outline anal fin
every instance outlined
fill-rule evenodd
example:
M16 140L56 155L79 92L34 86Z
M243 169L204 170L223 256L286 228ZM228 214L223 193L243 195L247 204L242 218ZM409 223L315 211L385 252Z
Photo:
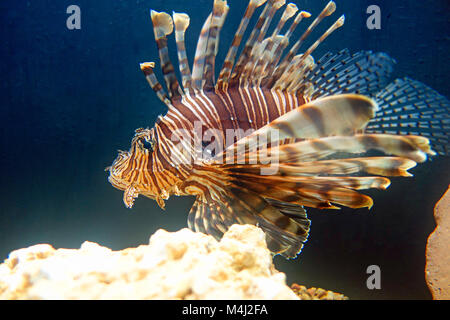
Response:
M301 207L300 211L288 208L289 204L276 203L274 206L262 197L250 191L240 188L228 188L225 193L220 195L221 201L216 201L199 198L198 197L189 214L188 221L188 226L195 231L201 232L213 235L216 239L220 238L232 224L249 224L256 225L263 229L266 235L266 239L269 249L275 254L280 254L287 258L294 258L301 250L308 236L310 223ZM278 208L285 211L286 214L279 210Z

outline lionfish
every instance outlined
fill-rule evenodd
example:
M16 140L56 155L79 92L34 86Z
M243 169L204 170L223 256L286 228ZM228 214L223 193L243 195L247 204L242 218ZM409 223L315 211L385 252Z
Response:
M336 10L336 4L331 0L291 47L293 31L312 15L291 3L286 5L271 35L266 35L275 15L285 4L285 0L250 0L227 54L217 80L215 76L215 60L219 46L219 36L229 9L226 0L214 0L212 11L204 23L200 32L191 73L185 46L185 33L190 21L188 14L150 11L167 92L154 74L155 62L142 63L141 68L150 86L169 109L164 116L160 116L152 129L137 128L129 152L122 151L108 169L110 184L124 192L123 200L127 208L131 208L139 194L155 200L162 209L170 195L194 195L196 200L188 216L188 226L195 231L206 233L219 239L233 223L258 225L265 232L267 244L272 253L289 258L297 257L308 237L310 226L304 207L331 209L372 207L374 200L358 191L372 188L386 189L390 184L389 176L411 176L408 170L436 154L448 154L449 104L447 99L420 82L405 78L389 82L395 61L386 54L363 51L352 54L347 50L326 54L315 62L312 52L329 36L344 24L343 15L300 55L299 50L316 27ZM182 85L178 81L170 59L167 38L174 28ZM247 27L257 8L266 4L238 56L238 51ZM290 25L285 32L280 33L288 20Z

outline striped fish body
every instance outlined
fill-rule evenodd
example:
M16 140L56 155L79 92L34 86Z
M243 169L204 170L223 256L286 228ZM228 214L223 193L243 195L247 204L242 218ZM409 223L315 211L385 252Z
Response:
M120 180L135 181L135 192L151 198L159 198L158 202L164 207L162 200L168 198L171 194L186 195L191 193L180 187L188 185L184 181L192 175L194 168L193 164L198 164L211 158L205 150L206 146L217 139L219 146L226 148L242 138L276 119L287 112L297 108L305 103L304 99L285 92L256 88L231 88L225 92L203 91L191 94L188 93L181 98L173 101L173 105L164 116L159 118L153 129L138 129L132 144L133 148L124 162L120 156L113 166L121 175L120 179L115 180L116 175L112 174L110 179L113 184ZM149 152L143 145L149 143L163 147L153 149ZM196 145L194 133L198 133L200 139ZM181 145L180 140L184 141L187 145ZM124 186L119 189L126 190Z
M168 110L151 129L137 129L129 151L121 151L108 171L111 184L124 192L123 201L130 209L139 195L154 199L164 209L164 201L172 195L195 195L196 200L188 216L188 227L220 238L233 223L258 225L265 231L267 243L272 252L289 258L296 257L308 237L310 224L304 208L338 209L342 206L353 208L371 207L374 201L360 191L372 188L386 189L390 183L389 176L411 176L408 170L431 155L448 154L449 103L447 99L421 83L405 78L389 83L394 61L385 54L366 51L350 54L347 50L326 54L316 61L312 56L313 51L345 22L343 15L302 54L296 54L316 27L336 10L336 4L331 0L295 43L290 35L310 14L280 0L250 0L216 81L215 62L220 34L229 10L226 0L215 0L201 31L191 72L183 38L189 23L189 15L175 12L172 17L163 12L151 12L166 90L153 72L156 63L148 62L140 65L149 84ZM179 84L169 56L167 35L175 33L181 80ZM260 15L239 56L238 50L251 17L264 5ZM272 34L266 35L276 12L285 8ZM282 30L290 19L292 23L282 35ZM379 153L374 156L369 150L375 150Z
M203 91L191 94L185 94L181 100L173 102L175 110L169 110L167 114L161 118L159 125L163 127L167 137L173 135L173 128L170 127L169 123L176 123L178 128L193 128L196 124L202 126L202 136L203 144L207 143L205 135L209 129L219 135L220 143L226 148L236 142L226 138L229 132L241 133L236 139L241 139L249 133L257 130L268 124L286 113L295 109L303 105L306 101L303 97L280 91L256 87L239 88L230 88L226 91ZM319 119L313 119L313 121L319 121Z

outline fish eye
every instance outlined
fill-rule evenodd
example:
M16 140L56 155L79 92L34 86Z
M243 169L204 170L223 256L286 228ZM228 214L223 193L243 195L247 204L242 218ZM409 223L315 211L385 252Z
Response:
M137 141L139 141L141 146L145 149L146 149L150 152L153 152L154 141L148 141L144 138L141 138Z

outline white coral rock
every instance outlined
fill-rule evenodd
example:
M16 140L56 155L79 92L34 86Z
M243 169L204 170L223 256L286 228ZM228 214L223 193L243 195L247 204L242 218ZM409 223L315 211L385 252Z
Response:
M286 284L285 275L275 270L270 253L266 246L264 233L259 228L249 225L233 225L219 242L210 236L185 229L171 233L160 229L151 237L149 245L144 245L119 251L113 251L96 243L86 242L78 249L60 249L56 250L49 245L38 245L12 252L4 263L0 265L0 299L299 299Z

